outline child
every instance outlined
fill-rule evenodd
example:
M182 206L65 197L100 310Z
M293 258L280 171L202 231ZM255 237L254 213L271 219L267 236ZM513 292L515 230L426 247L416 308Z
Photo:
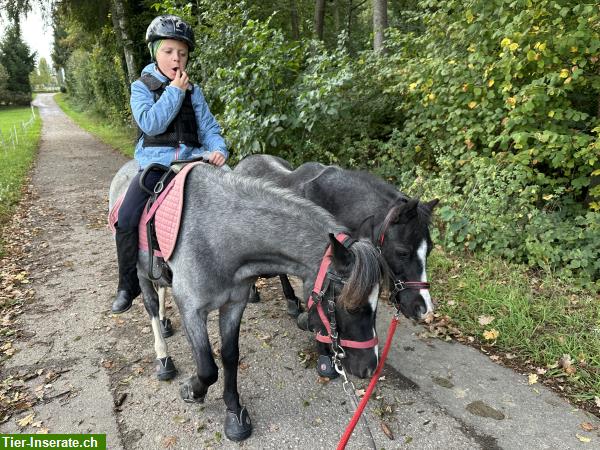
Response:
M222 167L229 155L219 125L211 113L198 85L191 85L185 70L189 55L194 48L194 34L191 26L177 16L163 15L154 19L147 29L146 39L153 62L144 68L141 77L132 84L130 102L133 116L140 130L140 137L137 143L134 156L140 167L140 172L133 178L120 208L116 232L116 239L119 273L118 291L112 305L112 312L119 315L131 307L134 298L141 294L137 275L138 227L142 212L149 195L139 187L139 177L143 168L154 162L167 166L175 159L189 159L202 156L217 167ZM161 174L151 171L146 178L145 184L151 191L159 179Z

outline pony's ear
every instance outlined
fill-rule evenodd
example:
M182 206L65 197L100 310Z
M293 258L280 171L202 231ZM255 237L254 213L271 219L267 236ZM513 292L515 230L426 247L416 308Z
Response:
M423 203L423 204L430 212L433 211L434 207L439 203L439 199L436 198L428 202Z
M334 266L337 271L342 272L348 271L352 263L353 257L351 252L341 243L337 240L333 234L329 233L329 238L332 249L332 262Z
M358 229L357 238L364 237L369 238L371 242L375 242L374 229L374 215L372 215L363 220Z
M392 222L395 223L402 224L406 224L417 216L418 209L418 203L419 203L418 199L411 199L403 205L398 209L398 217Z

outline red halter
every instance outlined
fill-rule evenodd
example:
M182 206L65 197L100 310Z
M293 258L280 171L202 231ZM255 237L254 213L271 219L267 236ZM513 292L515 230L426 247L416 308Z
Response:
M328 269L331 263L332 249L329 244L323 257L313 289L308 299L308 307L309 311L315 304L320 318L324 326L327 331L327 335L322 335L320 331L316 333L316 340L323 343L331 344L333 340L337 340L337 333L333 336L330 322L322 307L322 300L324 293L323 286L327 278L331 279L331 274L328 274ZM374 348L378 343L378 338L375 336L367 341L355 341L340 339L338 344L344 347L362 349ZM351 237L343 233L339 233L334 237L347 248L354 242Z

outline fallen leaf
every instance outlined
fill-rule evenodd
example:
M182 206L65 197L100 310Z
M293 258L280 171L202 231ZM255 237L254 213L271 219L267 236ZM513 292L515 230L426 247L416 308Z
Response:
M33 422L33 418L35 417L35 413L32 413L18 420L17 422L20 427L25 427Z
M496 340L498 337L500 333L495 329L490 329L492 330L487 330L483 332L483 335L484 339L489 340Z
M168 436L164 438L161 443L164 449L165 448L173 448L175 445L177 441L177 438L174 436Z
M191 419L181 416L175 416L174 415L173 420L176 423L183 424L189 421Z
M480 317L479 315L478 321L480 325L484 326L488 325L496 319L492 316L481 315Z
M577 434L576 435L577 439L582 442L587 443L591 442L591 438Z
M533 373L528 375L528 384L530 385L534 384L538 382L538 375Z
M360 398L364 396L365 394L365 389L356 389L355 392L356 396Z
M381 422L381 428L384 433L390 440L394 440L395 439L393 434L388 425L383 422Z
M44 427L44 428L39 429L36 433L37 434L47 434L49 433L49 429Z
M317 383L322 384L326 384L330 382L330 378L326 377L318 376L317 379Z
M573 362L571 357L570 354L563 354L561 358L559 360L559 365L568 375L572 375L576 372L576 368L573 366Z
M589 422L584 422L580 424L580 426L583 430L589 432L594 431L599 428L596 426L595 426Z
M600 397L595 396L597 397L594 398L596 406L599 408L600 408Z
M106 368L107 369L112 369L114 366L114 362L110 360L103 360L101 363L102 367Z

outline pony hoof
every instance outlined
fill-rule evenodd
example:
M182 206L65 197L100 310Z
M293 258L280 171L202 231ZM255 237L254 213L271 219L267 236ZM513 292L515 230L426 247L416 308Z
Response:
M205 395L201 395L199 396L195 394L192 387L188 381L180 386L180 395L184 402L189 403L204 403Z
M317 362L317 370L318 374L322 377L326 377L330 379L334 379L340 376L333 366L332 362L330 357L326 355L320 355Z
M308 313L304 312L303 312L298 315L298 316L296 320L298 328L299 328L305 331L314 331L309 327L309 322Z
M237 416L233 411L227 410L226 415L224 429L226 437L231 440L237 442L247 439L252 434L252 426L250 418L246 408L243 407Z
M303 308L300 303L300 302L297 298L295 299L287 299L287 309L288 313L292 318L296 318L303 312Z
M157 378L161 381L165 381L173 379L176 375L177 371L171 357L168 356L163 358L157 358L159 363L157 367Z
M160 320L160 328L162 337L165 338L171 337L173 334L173 329L172 324L170 319L167 318L163 320Z
M260 295L258 291L254 286L251 290L248 300L248 303L259 303L261 300Z

